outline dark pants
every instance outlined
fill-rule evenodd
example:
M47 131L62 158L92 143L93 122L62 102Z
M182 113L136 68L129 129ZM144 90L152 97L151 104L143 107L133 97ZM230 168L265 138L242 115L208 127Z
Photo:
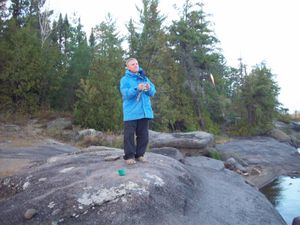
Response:
M125 121L124 124L124 152L125 154L123 158L126 160L129 159L137 158L143 156L144 156L148 144L149 138L149 120L147 119L138 119L140 120ZM134 139L136 134L136 145Z

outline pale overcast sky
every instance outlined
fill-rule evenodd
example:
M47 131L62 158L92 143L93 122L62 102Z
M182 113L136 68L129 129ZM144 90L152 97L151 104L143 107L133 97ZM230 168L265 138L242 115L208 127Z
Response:
M265 61L268 67L272 69L273 74L276 74L276 79L281 89L279 99L279 101L293 113L296 110L300 110L300 103L298 89L300 79L298 65L300 65L298 61L300 52L300 34L299 30L300 12L300 0L295 0L203 0L205 12L211 14L210 21L214 23L214 28L216 36L220 41L220 46L229 65L237 67L239 57L243 58L243 62L248 66L248 71L256 64ZM67 13L70 19L74 13L79 17L87 33L89 33L91 28L105 20L106 15L110 12L116 21L120 31L125 34L126 30L125 25L130 18L137 19L138 13L135 6L141 6L142 0L87 0L83 1L65 0L47 0L47 7L54 10L57 16L60 13ZM160 0L159 8L162 14L166 15L168 20L177 18L177 11L173 9L173 5L182 6L184 0Z

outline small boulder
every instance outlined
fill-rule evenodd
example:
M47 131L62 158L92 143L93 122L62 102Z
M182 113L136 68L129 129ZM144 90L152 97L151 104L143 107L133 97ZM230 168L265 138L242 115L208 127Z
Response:
M33 208L30 208L29 210L28 208L24 214L24 218L28 220L32 219L37 213L37 210Z
M47 129L58 129L62 130L67 129L72 129L72 121L70 119L66 118L60 118L53 120L48 123L47 125Z
M282 131L278 129L272 129L269 134L272 137L281 142L289 142L291 141L291 137Z
M78 131L76 136L75 138L76 140L80 140L84 138L89 136L94 137L98 137L103 135L104 134L100 131L98 131L94 129L86 129Z
M164 133L160 132L150 131L149 134L149 143L151 148L171 147L179 149L183 155L187 156L208 155L209 150L214 144L214 138L212 134L201 131L192 132L168 133Z
M243 173L246 173L247 171L247 169L240 164L232 157L231 157L227 159L224 163L225 168L235 171L239 171Z

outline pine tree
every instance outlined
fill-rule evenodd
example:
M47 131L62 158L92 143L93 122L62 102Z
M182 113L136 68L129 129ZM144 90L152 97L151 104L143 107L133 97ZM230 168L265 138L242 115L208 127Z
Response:
M158 0L143 0L143 9L138 9L140 16L140 26L143 28L140 34L136 33L133 29L131 33L130 32L132 42L130 44L132 51L135 46L137 47L135 57L137 57L143 66L146 71L149 71L155 64L157 68L160 65L157 65L158 61L157 59L161 51L161 47L165 45L164 31L162 27L162 24L166 17L160 15L160 13L158 10ZM139 39L137 43L137 38Z
M94 28L95 42L96 42L94 59L90 68L90 76L86 79L81 81L81 87L77 94L79 99L76 104L75 115L76 121L83 126L94 128L100 130L106 130L115 131L120 129L122 123L121 104L121 97L119 91L119 81L123 72L123 51L121 46L122 40L118 35L115 25L115 21L108 14L107 20Z
M189 0L187 0L184 5L181 17L180 17L179 21L174 21L169 29L170 33L170 40L171 46L174 50L174 54L176 61L178 61L182 69L183 74L185 78L185 86L189 89L191 98L192 98L194 111L200 127L216 132L216 128L212 121L213 115L215 115L214 120L220 120L219 115L222 115L222 109L218 97L223 90L222 88L223 84L222 78L224 71L224 58L219 52L217 47L218 41L210 27L210 23L207 19L207 16L203 10L203 4L191 4ZM210 80L210 74L214 73L216 82L217 80L219 85L215 90Z
M272 127L272 123L277 114L277 108L279 104L277 99L279 92L279 88L277 84L274 80L274 76L269 68L267 68L265 64L261 63L260 65L256 65L253 69L249 75L245 76L240 90L240 94L237 102L235 103L240 114L241 120L238 125L239 129L238 131L240 135L255 135L264 134Z
M15 19L17 27L23 27L26 23L26 19L30 13L30 0L11 0L10 10L9 8L9 10L11 14L13 19Z
M1 28L1 38L0 43L1 47L0 54L1 73L0 71L1 106L5 110L14 112L16 111L31 112L38 109L43 103L42 91L44 87L42 84L45 73L44 69L46 66L47 62L44 57L44 51L41 47L40 35L37 16L39 12L40 7L44 4L44 0L38 1L32 1L22 0L24 1L12 0L8 11L4 13L1 17L5 18L5 22Z
M67 73L64 80L63 100L64 104L63 108L68 110L73 111L76 100L76 92L80 85L80 79L84 79L88 77L90 64L91 64L91 52L88 46L87 40L85 32L83 32L82 28L82 24L78 18L78 22L76 27L72 26L70 28L70 41L68 42L69 54L70 59L68 60L68 64Z
M183 73L180 64L178 64L177 59L173 54L172 50L172 46L169 46L170 38L165 27L162 26L165 19L158 10L158 1L143 0L143 8L138 10L140 17L139 23L135 26L132 19L127 26L129 34L127 39L129 43L129 55L138 58L140 64L144 69L148 75L153 81L157 87L157 93L153 99L153 107L155 114L155 118L151 126L152 129L161 130L193 130L198 128L193 121L194 118L193 113L192 103L188 97L187 91L185 91ZM139 27L140 33L137 31L136 26Z
M157 93L152 100L152 103L155 114L155 118L154 123L151 123L152 129L167 130L170 119L165 115L174 115L174 113L167 113L167 108L171 111L173 104L169 99L170 88L166 80L167 70L166 70L163 62L165 53L168 52L166 35L162 25L165 18L161 16L158 10L158 0L143 0L143 8L138 10L140 17L139 22L135 26L135 22L131 19L127 27L129 34L127 38L129 45L129 49L128 53L129 57L134 57L138 59L140 65L144 70L150 79L153 81L157 88ZM136 26L140 28L138 33Z
M94 33L94 29L92 29L91 32L89 39L89 44L90 48L94 49L94 48L96 44Z
M5 52L5 56L3 68L1 72L1 94L2 102L1 107L5 107L7 110L32 112L39 107L39 95L41 75L42 58L41 55L40 41L38 36L38 32L29 26L25 26L20 28L18 23L13 17L9 22L7 31L5 34L5 47L0 51Z
M127 38L127 39L129 46L128 55L132 57L135 56L137 57L137 52L139 48L140 44L139 45L140 38L140 34L136 31L136 27L135 27L133 19L130 19L129 23L126 26L129 34Z

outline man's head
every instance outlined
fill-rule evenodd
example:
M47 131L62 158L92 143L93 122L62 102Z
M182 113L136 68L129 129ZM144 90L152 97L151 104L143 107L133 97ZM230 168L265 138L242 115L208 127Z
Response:
M139 65L137 59L133 58L130 58L126 60L126 65L128 70L134 73L137 73L139 70Z

